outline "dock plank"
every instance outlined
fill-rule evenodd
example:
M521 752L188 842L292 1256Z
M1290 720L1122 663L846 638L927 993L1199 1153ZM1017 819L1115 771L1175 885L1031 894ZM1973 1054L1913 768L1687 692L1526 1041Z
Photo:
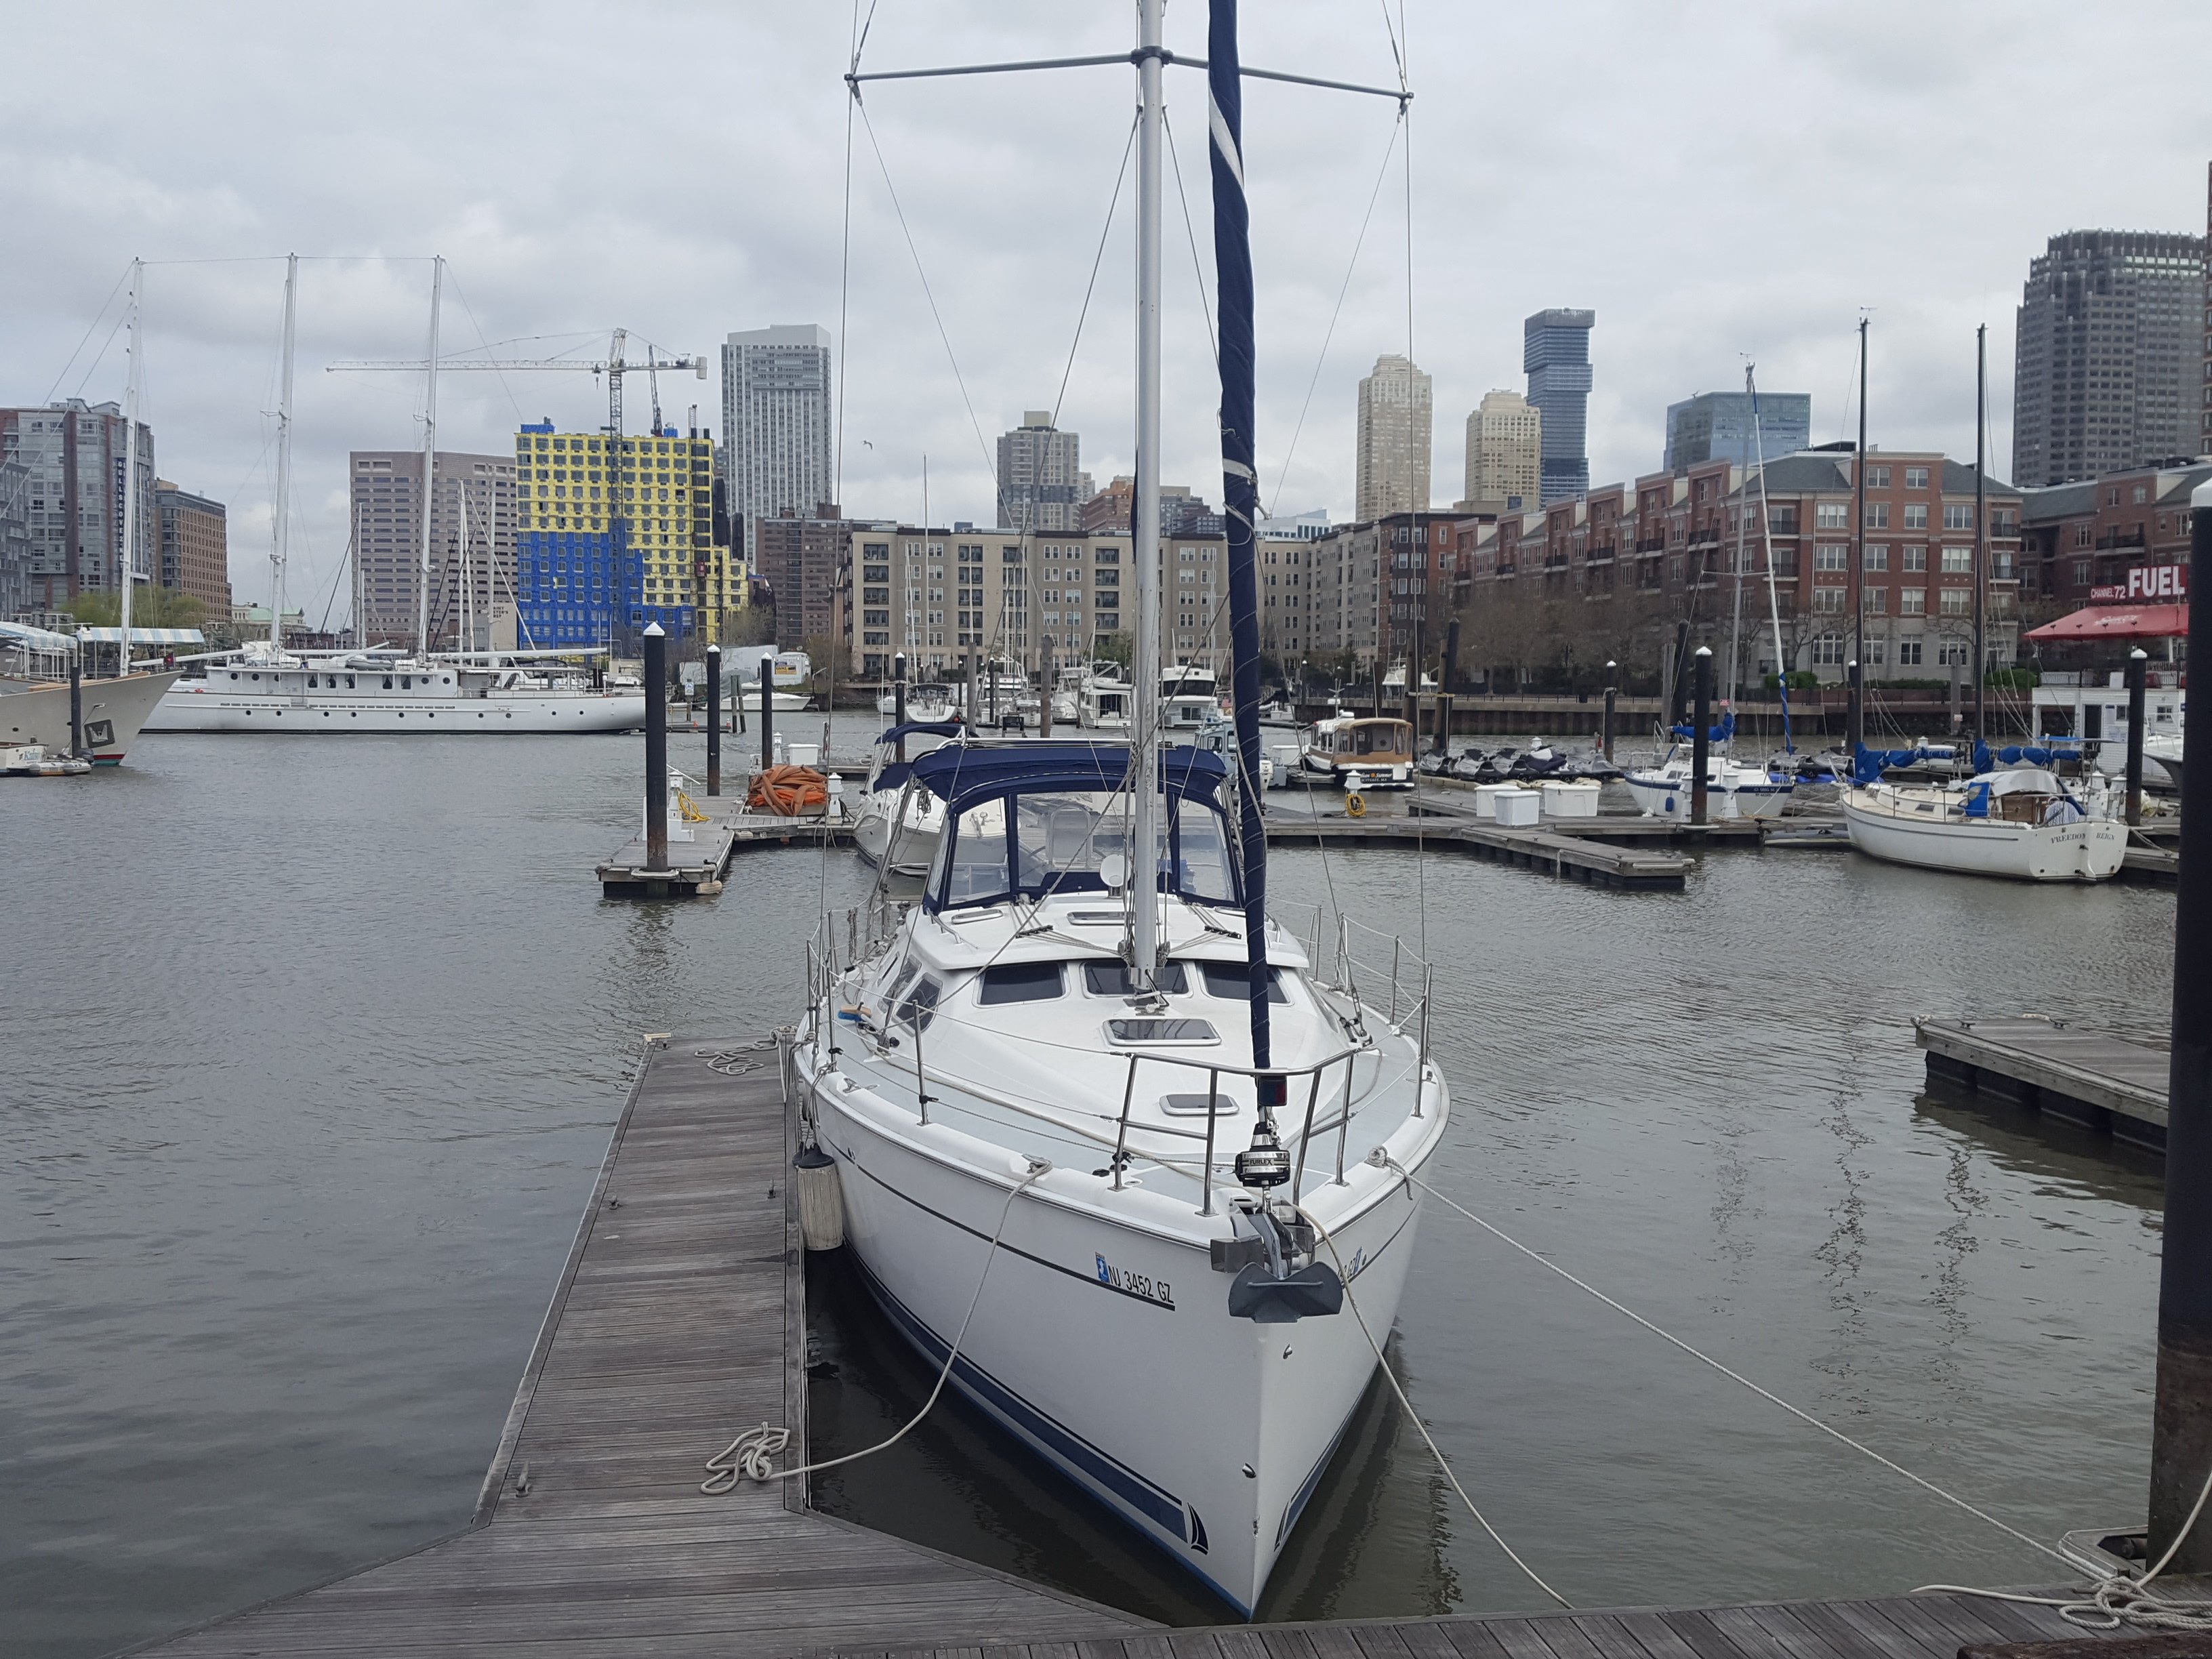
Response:
M2166 1123L2170 1055L2166 1048L2043 1016L1966 1018L1928 1016L1915 1019L1916 1042L1926 1053L1929 1075L2162 1151Z

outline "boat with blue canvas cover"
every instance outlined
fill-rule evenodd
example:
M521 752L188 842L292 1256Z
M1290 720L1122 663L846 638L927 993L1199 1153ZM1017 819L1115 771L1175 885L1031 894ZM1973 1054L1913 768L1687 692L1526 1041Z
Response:
M908 750L918 754L962 733L958 721L909 721L888 729L878 738L873 760L856 809L854 827L855 845L863 860L896 874L917 877L926 872L933 861L944 822L944 803L915 776Z
M1993 752L1978 743L1974 755L1981 768L1963 783L1917 782L1885 778L1885 769L1908 762L1914 751L1860 750L1852 785L1844 793L1843 805L1851 843L1859 850L1888 861L1957 872L2043 882L2094 882L2111 878L2122 868L2128 840L2127 824L2115 815L2112 794L2096 772L2069 780L2051 769L2062 757L2044 746L2028 745Z
M984 1269L987 1240L1005 1231L951 1373L953 1382L1024 1443L1248 1614L1377 1363L1360 1322L1341 1312L1346 1279L1370 1328L1388 1331L1411 1262L1419 1194L1369 1150L1419 1173L1440 1142L1449 1093L1426 1048L1424 991L1408 986L1396 1020L1357 992L1348 955L1326 959L1273 921L1249 941L1222 757L1184 746L1161 750L1153 784L1158 823L1149 894L1133 827L1136 768L1126 744L951 742L912 763L915 779L945 803L947 826L919 902L879 945L819 982L794 1055L818 1145L839 1164L848 1238L899 1327L941 1365ZM1132 908L1152 910L1160 956L1151 975L1135 976L1122 955ZM1265 1138L1286 1157L1280 1190L1241 1184L1239 1152ZM1258 1060L1247 1019L1255 955L1261 958L1272 1042Z

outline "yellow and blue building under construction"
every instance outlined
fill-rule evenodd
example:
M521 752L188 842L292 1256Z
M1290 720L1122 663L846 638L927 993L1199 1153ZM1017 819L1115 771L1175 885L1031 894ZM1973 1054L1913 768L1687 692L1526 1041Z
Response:
M603 433L558 433L549 422L522 425L517 435L516 583L520 643L538 647L609 645L628 655L647 625L657 623L670 637L714 644L723 638L749 597L742 562L718 537L714 504L714 444L705 434L680 435L674 428L612 440Z

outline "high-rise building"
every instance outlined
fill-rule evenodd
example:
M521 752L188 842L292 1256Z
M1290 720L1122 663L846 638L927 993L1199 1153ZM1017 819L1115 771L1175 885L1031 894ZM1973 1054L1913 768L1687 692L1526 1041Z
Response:
M754 522L791 513L807 519L834 499L831 349L830 332L816 325L780 325L730 334L722 349L724 447L718 459L725 477L727 509L744 524L743 550L750 561Z
M31 547L28 510L30 470L9 453L0 453L0 619L29 612L33 605L31 578Z
M1595 310L1553 308L1535 313L1524 320L1524 360L1528 399L1541 413L1540 498L1545 504L1586 493L1590 477L1587 452L1587 404L1593 380L1588 337L1595 325Z
M749 599L744 562L717 541L714 508L714 444L705 434L664 432L621 439L617 450L603 433L556 433L550 422L522 426L516 440L517 473L527 475L515 514L515 559L519 644L539 647L609 645L625 655L637 650L645 627L657 623L673 640L718 643Z
M469 590L466 612L476 636L473 649L489 647L489 619L515 599L514 536L518 495L515 463L504 456L452 452L438 453L431 529L428 646L440 649L461 639L465 525ZM415 642L422 546L421 451L353 451L349 463L357 605L355 632L361 644Z
M46 407L0 409L0 462L13 461L25 470L28 594L22 608L62 609L79 592L113 590L121 581L127 429L119 407L112 402L90 406L76 398ZM137 535L131 566L141 581L153 580L158 567L158 532L152 498L155 476L153 434L143 421L139 425Z
M850 633L850 619L838 616L839 581L848 563L850 527L835 504L824 503L810 514L790 514L761 520L756 527L755 552L749 573L773 594L777 645L780 649L793 649Z
M2090 231L2057 235L2032 263L2017 314L2013 468L2014 483L2033 488L2091 477L2194 455L2203 438L2205 239L2186 234Z
M1358 383L1355 519L1365 523L1392 513L1425 510L1430 499L1432 422L1431 379L1402 355L1380 356L1371 374Z
M1757 432L1753 431L1753 396L1743 392L1704 392L1668 406L1665 470L1679 474L1709 459L1724 459L1746 466L1805 449L1810 443L1810 395L1762 392L1757 396Z
M223 504L184 490L167 480L156 480L155 501L158 526L160 585L201 601L210 619L220 620L228 617L234 603L228 570L227 509Z
M1464 499L1470 503L1498 503L1509 512L1537 503L1540 490L1541 412L1519 394L1505 389L1489 392L1467 420Z
M1084 505L1093 495L1091 477L1079 470L1079 435L1054 428L1051 411L1025 410L1022 426L1000 434L997 447L998 520L1004 527L1056 533L1081 528Z

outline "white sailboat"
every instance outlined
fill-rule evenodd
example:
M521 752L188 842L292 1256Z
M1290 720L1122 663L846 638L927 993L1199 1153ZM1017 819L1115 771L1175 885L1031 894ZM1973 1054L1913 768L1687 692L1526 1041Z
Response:
M1342 942L1329 963L1265 916L1266 856L1256 792L1235 791L1222 757L1164 744L1158 617L1162 0L1140 0L1134 687L1128 741L953 741L914 762L915 776L945 805L945 829L918 904L875 918L886 930L843 963L826 928L791 1059L811 1134L836 1166L849 1243L895 1324L1012 1435L1249 1615L1376 1369L1409 1268L1421 1197L1401 1171L1419 1171L1445 1133L1449 1091L1427 1051L1426 973L1402 999L1393 970L1364 975ZM1219 6L1209 44L1219 227L1224 459L1240 773L1256 769L1258 687L1249 253L1244 252L1235 13Z
M898 875L920 877L927 872L933 861L945 824L945 802L916 779L908 752L910 747L923 753L962 732L959 724L947 721L909 721L884 732L878 739L875 756L855 810L854 834L856 848L865 861Z
M2128 838L2126 824L2112 817L2111 799L2100 779L2078 792L2046 769L2021 767L1984 774L1962 786L1871 782L1848 788L1843 801L1850 840L1856 848L1885 860L1954 872L2044 882L2108 880L2122 867Z

